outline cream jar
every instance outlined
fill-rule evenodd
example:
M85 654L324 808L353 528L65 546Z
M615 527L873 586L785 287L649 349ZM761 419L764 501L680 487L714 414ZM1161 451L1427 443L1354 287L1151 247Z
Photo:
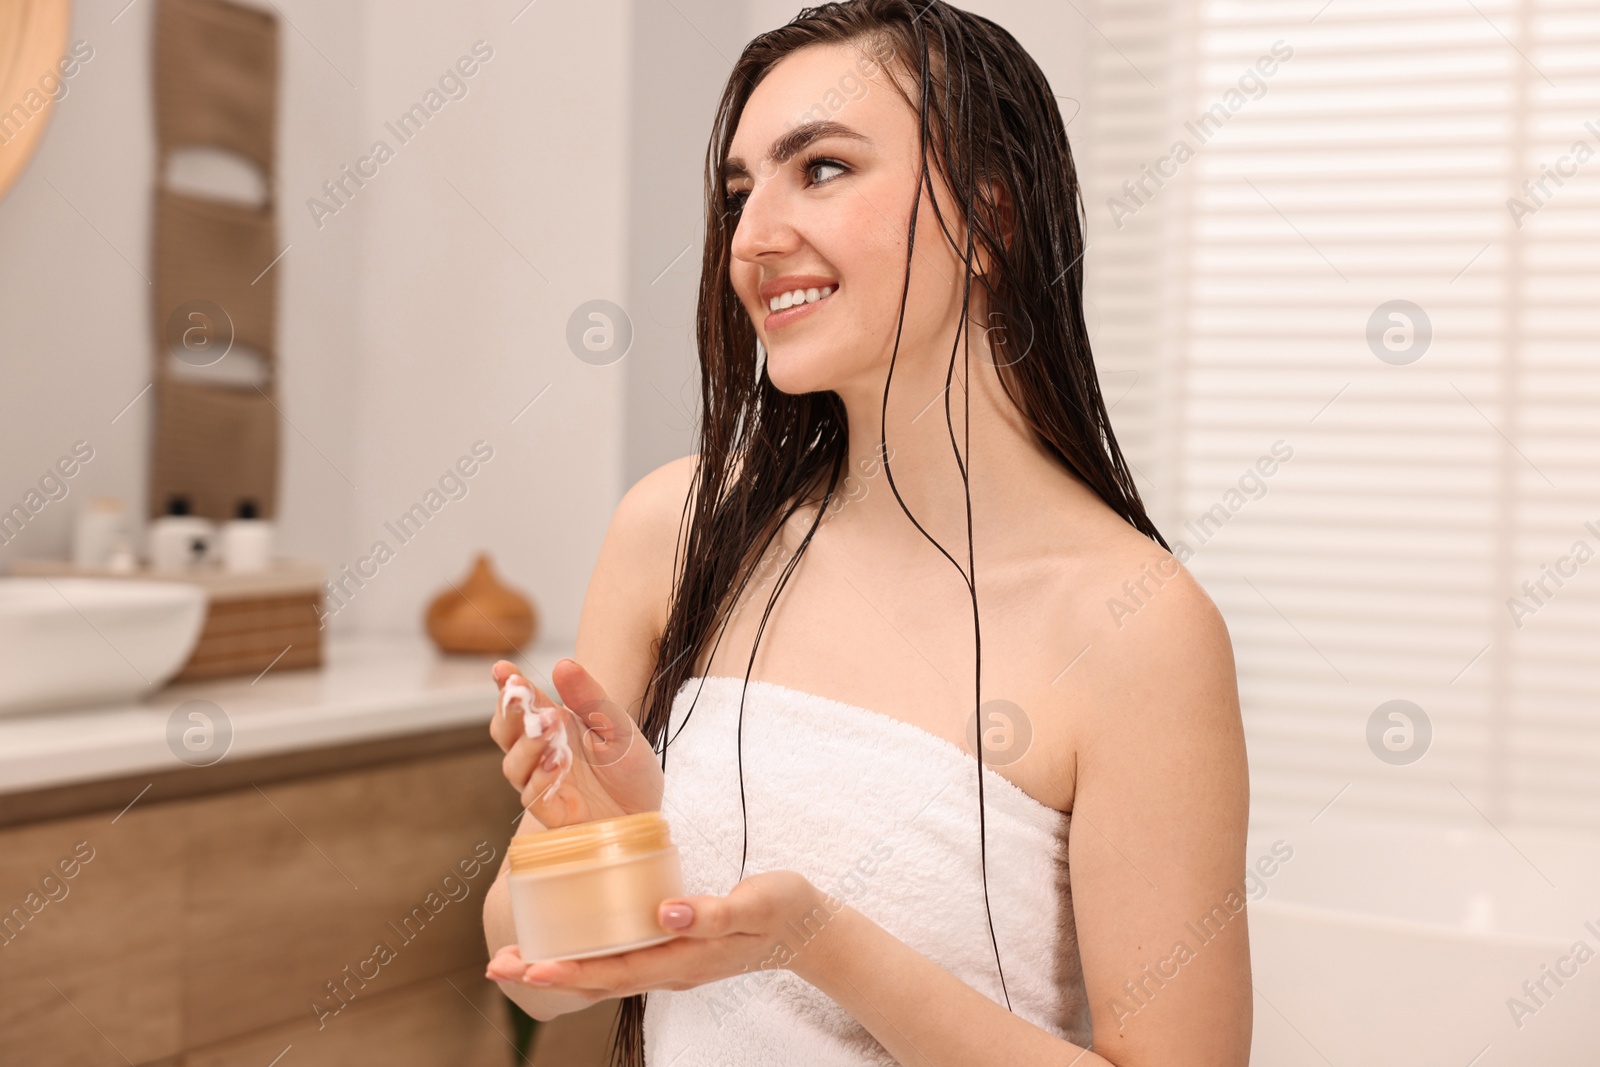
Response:
M587 958L615 954L670 941L682 935L659 926L658 908L665 899L684 895L678 849L660 812L652 811L580 823L512 838L509 849L509 890L520 952L523 961Z

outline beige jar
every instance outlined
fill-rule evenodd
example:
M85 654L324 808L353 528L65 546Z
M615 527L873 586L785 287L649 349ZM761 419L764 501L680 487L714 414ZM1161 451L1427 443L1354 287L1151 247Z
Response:
M654 811L580 823L513 838L509 848L509 888L520 953L524 961L585 958L615 954L669 941L682 935L659 926L658 910L662 900L683 895L679 854L662 813Z

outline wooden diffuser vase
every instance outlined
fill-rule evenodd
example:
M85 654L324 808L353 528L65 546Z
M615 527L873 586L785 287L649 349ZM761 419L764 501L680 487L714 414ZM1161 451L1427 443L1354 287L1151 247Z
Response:
M425 617L426 631L437 647L447 653L487 655L506 655L514 653L531 643L537 631L537 614L529 598L503 583L494 572L487 553L479 553L467 578L440 593L430 604Z

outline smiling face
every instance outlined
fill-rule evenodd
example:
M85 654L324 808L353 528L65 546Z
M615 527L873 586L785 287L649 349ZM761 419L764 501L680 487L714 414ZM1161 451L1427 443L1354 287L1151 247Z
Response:
M917 114L890 81L891 75L864 43L808 46L781 60L756 87L740 115L724 170L726 186L739 213L731 247L730 280L767 354L767 373L777 388L792 394L833 389L847 399L879 399L894 344L906 266L907 230L921 166ZM959 317L965 267L941 230L925 191L918 214L916 242L895 377L936 367L941 383ZM934 174L941 210L953 231L960 235L947 190ZM971 320L983 322L979 286L973 286Z

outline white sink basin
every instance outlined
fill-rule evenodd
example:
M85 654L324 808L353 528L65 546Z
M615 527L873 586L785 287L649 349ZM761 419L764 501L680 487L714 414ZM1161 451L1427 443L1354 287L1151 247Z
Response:
M0 714L128 701L152 694L180 669L194 649L204 623L207 596L200 586L175 582L77 578L0 578Z

